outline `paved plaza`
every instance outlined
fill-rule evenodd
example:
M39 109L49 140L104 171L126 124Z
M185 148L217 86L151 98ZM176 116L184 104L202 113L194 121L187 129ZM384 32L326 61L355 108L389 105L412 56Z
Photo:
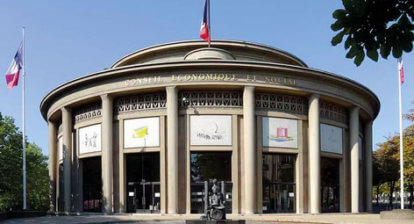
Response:
M253 224L286 223L290 224L299 223L313 223L320 224L324 223L347 224L409 224L414 224L414 220L381 220L379 214L344 214L330 214L310 215L306 214L300 215L287 214L275 215L251 215L247 216L237 215L238 216L228 215L228 219L243 219L247 221L246 223ZM27 224L31 223L44 224L50 224L54 223L63 224L82 223L80 224L93 223L161 223L184 224L186 219L198 219L201 215L170 215L166 216L162 215L145 214L133 215L93 215L71 216L52 216L32 218L16 219L11 219L0 222L6 224Z

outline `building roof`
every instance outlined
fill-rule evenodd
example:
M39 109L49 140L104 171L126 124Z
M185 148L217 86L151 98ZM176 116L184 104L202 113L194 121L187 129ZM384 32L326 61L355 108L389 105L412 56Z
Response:
M182 61L186 60L186 56L189 52L207 47L207 42L199 40L192 40L190 41L182 41L163 44L142 49L125 56L113 64L111 68L115 68L125 66L137 64L156 63L163 62ZM230 52L234 56L234 60L255 61L286 64L304 67L308 67L305 63L294 55L279 49L260 44L242 41L218 40L214 40L211 44L212 48L224 50Z
M211 44L212 48L206 48L208 43L198 40L194 41L184 41L162 44L142 49L128 55L120 59L116 62L108 69L84 76L65 83L57 87L47 94L42 101L40 107L41 112L44 118L47 119L50 107L61 98L83 88L89 88L98 83L105 83L109 80L117 80L121 79L132 72L146 72L162 70L189 69L223 68L224 69L244 69L248 71L252 69L287 72L293 74L297 77L305 79L324 80L332 83L331 87L331 96L341 98L340 89L347 88L351 89L352 94L356 94L365 97L365 102L370 104L365 106L365 109L370 108L367 112L374 118L378 115L380 107L380 102L377 96L370 90L366 87L348 78L331 73L311 68L310 68L301 60L295 56L279 49L259 44L241 41L219 40L214 40ZM348 102L354 102L349 98L348 96Z

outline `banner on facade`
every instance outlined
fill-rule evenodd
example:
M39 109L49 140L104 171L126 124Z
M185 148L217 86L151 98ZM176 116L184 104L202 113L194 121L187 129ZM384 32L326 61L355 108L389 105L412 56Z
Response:
M148 118L144 118L132 119L124 120L124 148L145 147L159 147L160 143L159 117L150 117Z
M297 125L297 120L291 119L278 118L268 117L262 117L262 143L264 147L270 147L293 148L297 148L297 139L298 133Z
M82 154L101 151L101 124L95 124L97 125L86 126L88 127L83 127L79 129L79 153Z
M191 145L210 146L232 146L232 117L227 115L191 115L190 118L190 137Z
M337 127L330 125L324 124L320 124L321 145L321 151L334 153L341 154L342 154L343 143L343 139L342 128Z

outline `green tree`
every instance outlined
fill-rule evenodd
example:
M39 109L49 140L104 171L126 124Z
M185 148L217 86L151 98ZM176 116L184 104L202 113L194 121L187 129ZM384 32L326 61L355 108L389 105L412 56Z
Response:
M379 149L374 152L373 165L373 185L376 186L375 192L377 195L381 192L383 192L390 195L400 187L399 181L400 173L400 154L399 149L400 145L399 140L399 135L397 135L388 138L386 142L378 144ZM404 130L404 136L403 140L404 148L404 183L405 189L403 190L410 192L410 196L409 201L410 203L409 207L413 209L414 196L413 198L414 192L414 125L411 125ZM389 201L392 201L391 196Z
M382 184L386 184L386 188L380 190L389 194L389 205L392 209L393 194L395 190L396 185L395 185L399 178L399 160L398 156L399 146L396 142L397 136L392 137L388 137L386 142L381 143L377 144L379 149L373 154L377 162L378 169L381 176L380 181L381 179Z
M404 115L404 118L413 122L414 122L414 109L410 109L410 112L409 113ZM414 101L411 103L414 104Z
M14 123L14 120L10 117L3 117L0 112L0 197L0 211L21 209L22 207L22 134L18 129ZM26 155L27 179L27 204L29 209L42 210L47 210L49 207L49 183L47 163L47 157L43 155L40 148L36 145L32 143L27 143Z
M414 125L409 128L411 129L410 130L409 137L404 139L404 185L406 186L406 190L410 193L409 204L409 208L414 208L413 206L414 196Z
M354 62L358 67L362 62L366 55L374 61L378 61L379 54L386 60L392 51L393 57L398 58L402 56L403 52L411 52L413 48L414 34L414 27L413 23L414 17L414 1L410 0L342 0L344 8L335 10L332 15L335 21L330 27L335 32L339 31L332 39L331 43L335 46L342 42L345 36L344 46L347 51L346 57L351 59L354 58Z
M377 144L378 150L373 153L373 185L377 187L373 191L377 197L377 205L378 203L378 196L382 191L390 196L390 206L392 201L392 193L400 187L400 149L400 137L398 134L392 137L388 137L385 142ZM409 208L413 208L414 196L414 124L404 129L403 133L404 165L404 190L410 193L409 203ZM414 109L411 109L409 113L403 116L408 120L414 122Z
M40 147L33 143L29 143L27 149L27 184L27 202L30 207L28 208L35 210L48 210L50 205L49 202L49 177L48 170L47 157L43 155Z
M407 191L410 192L409 204L409 208L414 208L413 206L414 198L414 125L411 125L404 130L404 137L403 141L404 147L404 184L406 188ZM413 122L414 122L414 109L411 109L409 113L405 115L405 118Z
M379 196L381 193L380 186L383 182L383 176L382 169L380 169L381 164L380 164L378 156L377 156L374 151L373 158L373 181L372 185L376 187L373 190L375 194L376 201L377 207L379 203Z
M3 175L0 175L0 211L2 211L11 208L17 208L21 205L22 179L21 169L17 168L22 166L21 159L22 137L14 123L13 119L9 117L4 117L0 115L0 173Z

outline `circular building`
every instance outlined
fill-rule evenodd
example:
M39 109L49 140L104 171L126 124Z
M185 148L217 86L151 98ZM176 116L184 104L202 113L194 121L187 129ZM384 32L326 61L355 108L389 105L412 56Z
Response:
M49 127L49 150L52 210L69 212L142 213L181 214L204 213L206 194L210 179L217 179L226 203L227 212L234 214L349 212L371 211L372 167L372 124L380 109L380 103L375 94L361 84L341 76L308 67L303 61L285 51L254 43L235 41L213 41L211 49L202 41L184 41L150 47L125 56L108 69L70 81L52 90L41 102L40 110Z

